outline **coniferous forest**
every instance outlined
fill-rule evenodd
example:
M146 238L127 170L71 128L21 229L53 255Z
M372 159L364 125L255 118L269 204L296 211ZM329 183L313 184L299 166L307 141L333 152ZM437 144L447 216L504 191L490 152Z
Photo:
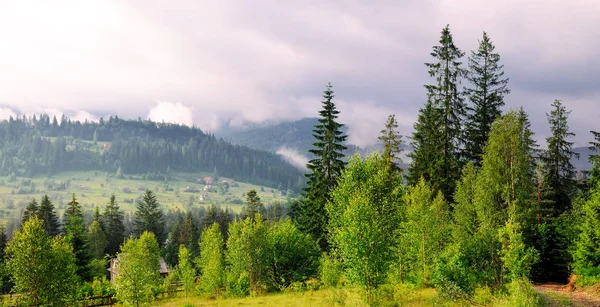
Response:
M484 31L477 49L467 54L455 45L450 26L444 27L425 67L432 81L423 88L424 98L412 135L401 136L394 114L381 124L380 142L384 150L367 155L346 156L347 144L332 84L325 85L306 174L306 182L299 198L286 204L264 204L256 190L246 192L244 210L238 214L218 207L192 208L187 212L164 212L152 191L147 190L136 206L131 232L125 226L124 213L113 195L102 209L97 207L89 224L75 194L60 219L49 196L32 200L23 215L21 228L8 238L3 227L0 231L2 286L4 304L29 306L91 306L109 298L126 306L177 304L188 306L213 302L234 304L233 298L265 297L268 305L291 304L311 295L324 295L309 304L389 306L409 305L490 306L555 306L557 300L535 286L551 283L596 295L600 277L600 132L590 132L591 158L594 168L583 175L572 166L574 133L569 129L569 110L560 99L546 102L546 119L551 135L545 139L546 147L541 146L524 108L509 109L504 106L512 86L492 39ZM12 119L1 124L2 172L28 174L90 167L134 173L188 169L211 170L216 166L223 175L266 183L287 182L297 186L299 173L274 155L230 145L191 127L112 118L98 123L59 122L44 115L38 119ZM67 147L70 139L112 143L104 152ZM411 144L410 161L400 161L405 144ZM287 294L289 301L276 301Z

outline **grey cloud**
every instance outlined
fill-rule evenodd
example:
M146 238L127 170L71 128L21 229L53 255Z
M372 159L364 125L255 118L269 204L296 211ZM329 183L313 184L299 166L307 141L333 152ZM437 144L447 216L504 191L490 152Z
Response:
M10 48L0 48L0 102L22 110L84 110L96 116L115 113L122 117L148 117L160 101L177 102L190 109L178 109L162 119L190 122L212 132L224 124L241 125L247 122L286 120L316 115L322 90L328 80L333 83L342 113L341 120L350 125L351 141L370 147L388 113L395 113L401 121L401 133L410 134L416 114L426 99L423 84L431 82L423 63L430 60L431 47L438 42L441 28L450 23L457 45L466 52L475 48L483 30L488 32L502 56L513 93L507 97L507 108L525 106L541 139L548 134L545 114L554 98L560 98L573 110L571 127L577 134L577 144L589 142L589 129L599 129L600 63L594 56L600 45L595 33L600 26L600 4L593 1L523 1L511 0L491 3L487 1L284 1L265 0L249 1L106 1L94 3L66 0L48 4L42 1L14 0L0 3L0 45Z

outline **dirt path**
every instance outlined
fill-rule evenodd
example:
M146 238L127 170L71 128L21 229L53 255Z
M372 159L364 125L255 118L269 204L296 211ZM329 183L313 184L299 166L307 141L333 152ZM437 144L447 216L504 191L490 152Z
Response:
M596 306L600 307L600 298L589 294L585 292L573 291L568 291L566 285L556 284L542 284L540 285L534 285L534 289L543 297L548 306L575 306L573 307L582 306L588 307L591 306Z

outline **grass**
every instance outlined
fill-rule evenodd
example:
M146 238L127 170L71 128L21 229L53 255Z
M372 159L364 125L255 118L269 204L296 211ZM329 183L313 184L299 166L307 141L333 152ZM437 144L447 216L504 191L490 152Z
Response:
M152 306L169 307L182 307L186 306L190 307L209 306L284 306L303 307L348 306L366 306L355 289L344 288L342 289L330 289L291 293L274 293L264 296L240 298L216 299L205 299L198 297L183 298L183 297L162 300L154 302ZM399 301L388 301L384 302L383 306L462 306L454 302L444 301L439 298L435 289L428 288L415 290L405 294Z
M33 198L39 199L47 193L61 214L74 193L85 211L93 212L95 206L99 206L101 211L113 193L119 205L126 212L133 212L136 206L135 199L142 195L145 189L151 189L156 195L164 210L186 210L191 202L193 207L215 204L227 207L236 212L240 212L244 205L235 202L245 201L244 193L251 189L256 189L264 204L268 204L274 201L285 202L285 197L280 195L275 189L239 182L237 187L231 187L226 195L221 195L216 188L212 191L207 192L208 200L201 201L199 197L203 192L204 185L196 180L211 175L207 173L178 173L173 175L173 180L166 183L161 181L142 180L127 176L124 180L108 176L105 172L95 171L88 171L84 172L67 172L59 173L50 177L38 177L30 178L35 186L35 193L19 193L19 185L24 178L17 178L14 182L0 181L0 220L7 222L20 217L21 212ZM70 182L66 190L56 191L46 188L44 182L51 181L56 183ZM184 192L187 186L195 187L201 191L194 193ZM174 190L171 191L165 189L165 184ZM127 187L131 192L125 192Z

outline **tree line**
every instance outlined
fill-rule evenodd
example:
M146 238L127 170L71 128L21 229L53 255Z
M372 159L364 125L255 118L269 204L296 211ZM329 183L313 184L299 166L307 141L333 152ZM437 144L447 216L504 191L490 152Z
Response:
M176 124L160 123L144 120L124 120L112 115L108 120L101 119L97 122L87 122L72 121L64 115L59 121L54 117L43 114L39 116L13 118L0 122L0 175L8 176L12 174L27 177L39 175L51 175L61 171L90 170L101 170L115 175L120 169L120 174L162 174L151 178L167 178L174 172L213 172L217 170L220 175L240 181L250 182L284 190L291 189L299 192L303 184L303 177L300 171L276 154L231 144L210 134L203 133L200 129Z
M391 295L381 286L409 284L419 287L435 287L441 297L468 302L478 290L509 298L511 305L541 306L541 300L530 286L530 282L563 282L572 274L577 274L577 284L593 284L600 281L600 133L593 132L594 167L587 176L577 177L570 162L573 152L568 120L569 112L559 99L551 104L547 117L552 134L546 139L547 149L539 149L525 109L503 111L504 96L510 93L500 59L490 38L484 33L478 50L471 53L468 68L464 68L461 59L464 55L454 44L449 27L444 27L439 44L431 52L433 61L426 66L434 83L426 86L427 101L421 110L410 140L414 149L406 175L399 162L403 142L394 115L388 117L380 136L384 151L364 157L356 155L345 161L346 137L339 122L333 87L328 83L324 92L318 123L314 127L313 159L308 162L307 184L300 199L288 206L264 206L255 190L247 192L244 211L236 217L212 207L200 223L189 212L165 226L165 216L150 190L139 203L135 216L133 235L124 238L122 212L110 202L103 215L97 210L86 236L74 234L83 229L72 199L64 235L55 236L54 221L43 198L38 209L28 210L23 226L7 244L4 261L14 289L32 302L54 302L45 295L46 279L29 278L37 272L21 262L31 261L16 250L43 250L52 261L68 269L58 272L39 262L44 274L57 277L47 282L62 281L61 289L75 291L65 286L85 279L85 268L95 267L76 246L89 246L97 261L103 252L120 259L115 284L105 286L98 274L88 287L114 292L121 302L129 306L152 301L162 289L168 292L172 281L182 282L185 296L204 292L213 297L254 295L272 291L338 287L342 284L357 286L367 304L374 306ZM174 273L161 282L158 272L160 255L172 265ZM65 302L73 296L55 294L55 301Z

